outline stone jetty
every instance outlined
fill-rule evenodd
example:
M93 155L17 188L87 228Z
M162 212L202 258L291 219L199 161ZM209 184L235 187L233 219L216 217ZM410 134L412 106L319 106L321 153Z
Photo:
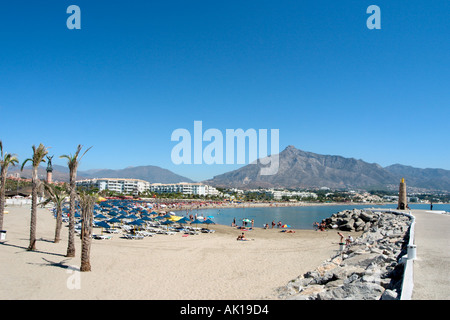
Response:
M334 214L329 218L323 220L322 222L325 222L326 228L334 229L338 229L344 231L367 231L372 225L377 223L379 216L371 211L367 210L359 209L354 209L352 210L347 210L339 212Z
M393 213L354 209L337 213L326 220L328 228L349 231L364 231L361 235L343 249L337 248L336 254L315 269L304 274L289 282L286 286L279 288L278 295L279 299L300 300L394 300L400 298L404 267L401 259L407 252L407 244L409 240L409 229L411 222L409 217Z

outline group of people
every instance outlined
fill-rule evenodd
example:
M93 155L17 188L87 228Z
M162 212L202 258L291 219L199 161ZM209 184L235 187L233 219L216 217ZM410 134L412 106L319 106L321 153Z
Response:
M346 245L350 245L354 240L352 236L350 235L345 239L345 243ZM345 237L342 233L338 232L337 233L340 237L340 243L344 243L344 239Z
M314 222L314 224L313 225L316 231L325 231L326 227L326 223L323 221L319 224L318 222Z

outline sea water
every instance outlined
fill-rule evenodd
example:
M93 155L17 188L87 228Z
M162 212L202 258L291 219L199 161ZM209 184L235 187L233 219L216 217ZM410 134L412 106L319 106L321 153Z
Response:
M398 204L378 205L367 204L363 205L354 204L350 205L335 205L313 206L291 207L274 207L234 208L226 208L208 209L193 211L190 213L201 215L205 217L211 217L214 222L221 225L231 225L235 218L237 226L243 226L242 219L254 220L254 227L262 228L266 223L271 227L273 221L276 225L280 220L282 225L287 224L293 229L313 229L314 222L320 222L324 219L329 217L333 214L345 210L372 208L385 208L396 209ZM450 204L433 204L433 210L450 212ZM430 210L430 204L409 204L410 209ZM252 226L248 222L246 226Z

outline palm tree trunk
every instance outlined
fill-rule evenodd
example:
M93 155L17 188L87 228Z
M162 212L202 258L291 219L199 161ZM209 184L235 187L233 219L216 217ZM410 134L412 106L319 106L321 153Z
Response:
M80 271L84 272L87 271L91 271L90 256L90 252L92 236L93 211L94 205L94 201L87 201L82 204L82 243L81 258L81 262Z
M38 181L36 180L38 179L37 174L37 167L33 167L32 180L32 198L31 211L30 232L30 242L29 246L27 250L32 251L36 250L36 236L37 204Z
M0 230L3 230L3 226L5 203L5 198L6 178L6 170L2 170L1 172L0 181Z
M91 242L92 238L90 234L88 236L85 231L84 236L82 242L81 263L80 271L84 272L85 271L91 271L90 256L90 252Z
M62 211L61 204L57 205L57 210L56 223L55 236L54 243L58 243L60 240L60 236L62 225Z
M76 186L75 182L76 178L76 173L71 170L70 175L70 204L69 227L69 232L68 245L66 257L75 257L75 228L74 230L75 224L75 206L76 190Z

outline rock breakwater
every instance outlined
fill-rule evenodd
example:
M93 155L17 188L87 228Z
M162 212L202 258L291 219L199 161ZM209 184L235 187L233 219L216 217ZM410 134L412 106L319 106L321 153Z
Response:
M317 268L302 275L291 281L285 286L278 290L279 299L300 300L394 300L400 298L404 267L400 260L407 252L407 244L409 240L409 229L411 222L409 217L395 213L360 210L354 209L340 212L325 220L329 228L336 229L335 224L341 230L352 231L363 230L363 234L341 251L337 248L336 254L324 262Z

